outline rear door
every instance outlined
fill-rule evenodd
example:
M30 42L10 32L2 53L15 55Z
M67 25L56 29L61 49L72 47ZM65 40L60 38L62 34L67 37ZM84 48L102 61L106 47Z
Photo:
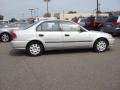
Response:
M62 33L59 27L58 21L47 21L45 22L44 22L37 27L37 38L39 38L39 39L44 41L45 43L45 47L49 49L61 48L62 46Z

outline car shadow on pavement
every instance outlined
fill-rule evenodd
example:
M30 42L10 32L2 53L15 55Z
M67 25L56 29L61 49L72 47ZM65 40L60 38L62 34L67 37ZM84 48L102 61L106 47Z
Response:
M66 49L68 50L64 49L66 50L56 50L46 51L42 54L45 55L53 55L66 54L72 54L85 53L97 53L92 50L94 49ZM29 56L26 52L25 50L11 50L9 54L11 56Z
M64 50L59 50L47 51L42 54L45 55L50 55L63 54L71 54L84 53L89 53L90 51L90 53L94 51L91 49L66 49Z
M24 50L14 50L14 49L10 51L9 54L11 56L27 56L26 51Z

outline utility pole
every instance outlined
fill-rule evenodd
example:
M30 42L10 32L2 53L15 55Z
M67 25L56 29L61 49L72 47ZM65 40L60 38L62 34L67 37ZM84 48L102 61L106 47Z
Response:
M49 9L48 4L51 0L44 0L45 3L46 1L47 7L47 13L49 13Z
M98 17L99 9L99 1L97 0L97 7L96 14Z
M40 16L39 15L39 8L36 8L36 17Z
M48 8L48 0L47 1L47 13L49 13Z
M33 18L33 13L34 9L29 9L31 14L31 18Z

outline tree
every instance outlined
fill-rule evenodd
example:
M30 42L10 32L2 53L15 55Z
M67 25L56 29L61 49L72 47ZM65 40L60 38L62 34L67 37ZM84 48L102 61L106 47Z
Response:
M77 13L76 11L69 11L68 14L72 14Z
M10 22L17 22L17 19L15 18L11 18Z
M44 0L45 3L46 1L47 7L47 14L49 12L48 7L48 3L52 0Z
M0 15L0 20L3 20L4 18L4 16Z
M50 13L46 13L45 12L44 17L51 17L51 14Z

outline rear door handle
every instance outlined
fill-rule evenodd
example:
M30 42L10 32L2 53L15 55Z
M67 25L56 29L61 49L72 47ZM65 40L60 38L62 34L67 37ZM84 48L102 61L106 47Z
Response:
M44 35L43 34L39 34L39 37L43 37Z
M65 34L66 37L71 36L69 34Z

